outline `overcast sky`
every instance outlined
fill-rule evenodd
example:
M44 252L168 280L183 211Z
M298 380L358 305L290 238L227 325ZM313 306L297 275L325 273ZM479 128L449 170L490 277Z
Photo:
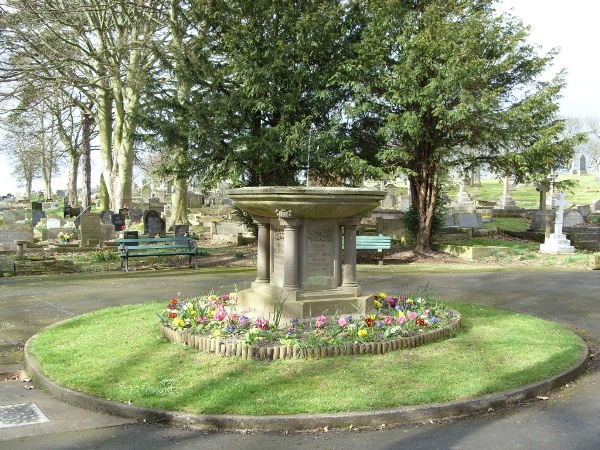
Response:
M510 11L531 27L530 42L541 46L540 53L544 53L553 48L560 48L560 54L556 57L554 67L547 73L549 78L563 68L567 69L567 86L563 91L561 102L561 115L569 117L600 117L600 84L598 80L600 61L598 47L598 19L600 15L600 0L571 0L567 3L563 0L504 0L499 6L500 10ZM10 192L14 194L18 189L15 182L10 176L10 171L3 155L0 155L0 196ZM64 176L53 181L53 191L66 188L66 180ZM94 175L93 186L98 182L95 174L99 173L99 163L95 161L93 171ZM42 189L42 183L35 183L34 190Z

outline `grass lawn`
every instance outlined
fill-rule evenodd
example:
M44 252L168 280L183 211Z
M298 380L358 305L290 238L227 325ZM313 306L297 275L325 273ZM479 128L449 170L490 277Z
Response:
M463 314L463 327L455 338L413 349L393 352L383 355L344 356L332 358L267 362L247 361L204 354L167 341L159 334L157 314L165 306L162 301L108 309L83 315L45 330L33 341L32 350L48 377L63 386L99 397L150 407L200 414L205 413L264 415L370 410L377 408L451 401L506 390L549 377L570 367L580 356L580 341L576 336L559 325L529 316L488 307L451 302L446 303Z
M571 205L592 204L600 198L600 181L593 181L597 175L561 175L557 180L576 180L580 185L573 189L573 193L567 192L565 197ZM491 178L481 180L482 187L466 187L466 190L473 200L479 200L496 201L501 197L503 190L503 185L502 180ZM511 195L515 201L517 206L525 208L537 208L539 204L539 192L537 192L534 185L517 185L515 190L511 191ZM449 197L454 197L458 191L458 186L448 190Z

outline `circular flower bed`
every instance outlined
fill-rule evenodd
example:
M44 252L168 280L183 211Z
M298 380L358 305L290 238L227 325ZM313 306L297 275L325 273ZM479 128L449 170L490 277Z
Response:
M245 359L273 360L291 358L320 357L359 354L379 354L394 350L413 347L451 336L460 328L460 314L424 296L403 295L391 298L383 292L373 297L373 309L369 314L357 315L322 315L310 320L295 319L284 324L276 311L271 320L264 318L252 318L236 312L237 294L199 296L191 299L183 300L176 298L171 299L166 308L159 315L162 335L171 341L188 345L201 351L227 356L235 356Z

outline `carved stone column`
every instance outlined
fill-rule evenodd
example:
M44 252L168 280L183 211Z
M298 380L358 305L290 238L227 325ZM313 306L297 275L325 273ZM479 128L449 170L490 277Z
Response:
M277 210L280 225L284 227L284 262L283 289L295 290L299 290L299 257L300 253L299 244L299 230L302 220L294 217L292 211L288 210Z
M270 283L270 218L258 216L254 216L253 218L258 227L257 246L257 277L255 282L260 283Z
M356 229L360 222L360 218L349 218L342 223L344 228L344 243L343 262L342 285L344 287L354 287L358 286L356 274L356 257L357 253L356 246Z

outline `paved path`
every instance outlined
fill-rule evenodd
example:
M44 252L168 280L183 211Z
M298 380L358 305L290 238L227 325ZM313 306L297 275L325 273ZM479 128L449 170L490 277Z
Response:
M0 406L34 402L51 422L0 429L0 447L15 449L63 449L67 448L180 449L214 448L277 449L293 447L323 449L386 449L401 448L422 449L600 449L600 365L596 361L589 371L574 383L551 394L549 400L531 403L466 419L412 427L386 428L381 430L291 434L259 433L214 433L146 424L133 423L129 420L97 414L62 403L38 390L27 390L24 383L14 381L0 382ZM236 286L241 290L252 281L254 272L230 269L226 275L187 270L166 271L50 277L29 277L0 279L0 348L4 363L0 367L0 372L19 369L20 365L6 364L14 356L14 351L36 332L55 322L96 309L172 297L179 291L184 296L211 291L226 292ZM359 270L359 278L366 292L405 292L426 286L437 297L499 307L563 323L597 345L600 341L600 273L591 271L451 273L393 273L391 267L371 268Z

